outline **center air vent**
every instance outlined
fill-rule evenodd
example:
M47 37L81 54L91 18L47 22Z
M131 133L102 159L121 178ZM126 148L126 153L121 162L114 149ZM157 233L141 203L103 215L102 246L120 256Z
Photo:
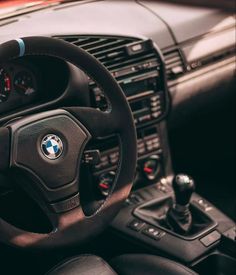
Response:
M136 39L117 38L103 37L94 37L73 36L69 37L57 37L71 43L82 48L87 51L98 59L110 72L117 80L121 84L130 81L138 77L140 78L148 76L146 74L157 76L157 68L160 64L159 60L157 59L157 55L150 40L145 41Z
M169 80L173 80L184 73L184 67L182 59L178 50L176 48L175 50L165 51L164 54L164 58L166 67L167 79Z

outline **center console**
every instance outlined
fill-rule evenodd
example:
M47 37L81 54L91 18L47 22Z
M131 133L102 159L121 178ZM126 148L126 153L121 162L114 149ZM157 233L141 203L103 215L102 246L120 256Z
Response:
M235 266L235 250L236 230L235 223L205 199L196 193L193 179L186 175L173 176L168 141L166 125L164 118L168 110L168 94L166 85L164 61L158 50L150 40L145 40L126 38L93 37L87 38L83 37L79 39L70 37L70 42L88 50L98 58L110 71L122 87L132 110L137 130L138 144L138 161L133 190L119 213L111 224L112 232L139 246L144 247L152 253L162 254L191 266L202 274L207 274L205 266L210 265L219 265L222 272L228 265ZM100 150L100 162L87 167L99 199L105 198L111 189L116 171L119 158L118 142L113 136L104 140L99 140L90 145L90 149ZM109 103L98 86L90 79L89 83L92 105L97 108L104 110L109 107Z
M134 181L134 189L152 184L160 179L170 173L168 148L163 137L163 130L165 127L164 118L168 112L169 102L169 98L165 78L165 69L163 59L158 49L151 40L145 40L133 38L89 37L63 37L63 39L83 48L94 55L112 74L122 88L126 96L132 110L137 131L138 145L137 149L138 153L138 160L136 173ZM92 175L91 181L93 182L98 195L101 199L107 196L112 185L117 166L119 159L119 153L118 142L115 137L111 137L104 140L98 140L89 146L88 150L99 150L100 154L100 162L94 165L90 165L88 175ZM89 79L89 86L91 102L92 106L101 110L106 110L109 106L109 101L100 88L92 79Z
M231 240L235 243L235 223L227 217L210 203L196 193L192 194L189 207L193 218L192 227L187 233L181 232L170 226L167 226L165 222L169 211L176 202L171 182L166 179L162 179L157 183L147 187L134 191L126 202L123 208L113 222L111 226L115 233L122 233L135 243L139 242L140 246L149 247L151 252L159 253L163 253L182 262L190 263L209 252L220 245L222 238L227 232L231 232Z

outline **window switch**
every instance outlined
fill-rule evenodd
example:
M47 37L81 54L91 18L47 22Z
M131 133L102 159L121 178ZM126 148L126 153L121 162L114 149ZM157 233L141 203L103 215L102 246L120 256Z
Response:
M144 231L143 229L142 233L156 240L159 240L163 235L157 228L151 226L147 227Z
M130 228L134 230L135 231L140 231L141 229L145 224L143 221L140 221L136 219L135 219L129 223L128 226Z

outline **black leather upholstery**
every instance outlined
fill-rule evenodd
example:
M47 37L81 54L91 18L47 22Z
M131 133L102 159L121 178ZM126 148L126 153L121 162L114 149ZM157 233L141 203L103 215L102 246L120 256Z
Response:
M145 254L128 254L126 255L122 255L115 258L110 263L113 268L118 274L123 275L196 275L196 273L188 268L176 262L157 256Z
M99 274L106 275L117 275L117 274L102 258L92 255L80 255L80 256L69 259L61 263L60 263L45 275L101 275Z
M103 259L99 257L91 255L83 255L76 257L70 259L64 262L59 264L46 274L49 275L196 275L195 272L180 264L176 262L160 257L152 255L142 254L129 254L125 255L122 255L115 258L111 261L109 266Z

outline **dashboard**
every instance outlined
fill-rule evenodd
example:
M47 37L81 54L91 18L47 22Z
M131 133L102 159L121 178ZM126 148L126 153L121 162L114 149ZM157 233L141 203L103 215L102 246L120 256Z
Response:
M226 95L225 87L233 87L234 79L235 37L234 33L235 19L233 15L212 9L150 1L83 1L53 7L17 17L12 20L6 20L0 21L0 43L9 40L26 36L49 36L66 41L84 49L97 58L110 72L116 79L122 88L132 109L137 130L139 157L135 182L137 186L141 183L147 185L170 175L172 171L168 145L166 124L168 119L168 127L176 127L187 119L193 111L197 113L209 100L214 105L214 100ZM15 60L8 64L0 64L0 122L4 123L15 116L22 116L33 112L73 105L91 106L103 110L108 108L109 103L97 85L86 75L71 65L54 57L30 56ZM87 167L100 195L105 196L111 186L119 156L116 140L110 139L103 141L95 141L88 149L99 149L101 153L101 163L92 167Z
M121 87L132 111L137 135L137 161L132 190L109 229L118 236L117 240L105 232L105 242L99 238L99 247L106 251L107 242L116 247L115 253L122 251L126 243L129 251L129 241L134 241L138 248L139 243L148 250L171 256L171 258L186 263L198 263L201 256L207 257L207 250L215 257L213 247L218 243L212 237L213 245L204 244L203 240L211 240L211 233L228 231L231 226L225 218L211 203L217 201L215 194L219 190L219 198L225 197L217 206L224 212L228 208L234 210L228 202L234 199L235 181L231 180L231 173L235 174L235 163L230 159L235 141L234 135L228 130L231 120L227 121L229 115L226 110L235 91L235 47L236 43L235 30L236 20L233 14L215 9L156 1L138 0L84 0L52 5L42 9L8 18L0 19L0 44L13 39L32 36L46 36L61 40L83 49L99 60L116 80ZM9 63L0 64L0 127L5 126L13 120L30 115L74 106L91 107L105 112L109 109L109 101L97 83L88 75L72 64L53 56L32 55L13 59ZM121 152L119 137L115 135L91 139L81 153L78 185L66 197L58 199L54 197L49 199L52 207L59 215L75 208L80 202L89 217L93 211L89 207L97 209L112 192L115 177L119 167ZM161 213L162 202L173 194L172 184L174 176L179 172L187 172L196 180L197 190L204 197L194 194L193 203L215 219L219 215L209 234L204 231L204 236L177 237L176 234L136 215L135 210L138 205L160 200L161 206L152 204L145 211L156 220L158 216L151 211ZM37 233L47 233L52 231L52 225L37 203L25 191L28 185L33 190L34 186L30 177L13 169L9 172L0 172L0 218L21 229ZM44 149L45 143L39 144L54 133L62 137L53 125L45 128L45 138L40 134L38 138L38 149ZM68 173L71 165L67 165L54 174L59 177ZM26 149L30 149L29 142L34 131L27 131ZM74 141L78 141L77 133L73 135L68 127L67 135ZM94 202L78 200L82 192ZM28 262L28 257L20 252L19 262L25 266L23 258ZM4 160L9 159L4 146L2 155ZM56 192L65 190L63 186L50 189ZM32 157L32 164L40 166L39 162ZM32 155L32 150L24 150L23 154ZM65 141L64 147L66 154L69 146ZM42 170L43 176L53 171ZM109 247L109 259L113 253ZM201 226L197 219L196 228ZM125 237L125 243L119 243ZM54 143L50 143L51 150ZM75 228L71 223L70 228Z
M189 123L196 129L194 138L190 138L186 122L204 111L211 113L209 109L224 103L223 99L235 91L235 17L231 14L214 9L203 8L152 1L132 1L104 0L102 1L82 1L55 6L12 18L0 20L0 43L26 36L46 36L65 41L85 50L96 58L105 66L120 85L132 110L137 136L137 161L132 190L118 217L111 226L112 230L126 234L132 239L134 235L153 247L170 254L183 261L191 261L212 247L204 248L198 239L183 243L172 239L167 242L148 236L130 228L131 212L138 204L155 199L155 196L168 196L173 191L170 187L174 173L173 164L184 161L183 154L192 154L191 149L199 150L200 157L193 160L197 170L204 165L204 178L210 162L204 162L208 152L201 147L208 135L199 127L195 127L195 123ZM65 107L78 106L91 107L105 111L109 108L109 103L102 90L91 77L74 66L54 56L32 56L20 57L0 66L0 126L20 117ZM93 139L85 146L80 168L79 183L86 183L86 191L93 196L95 206L100 205L111 192L116 174L119 168L120 150L118 137L114 135L109 137ZM46 233L52 230L50 223L36 203L20 190L15 190L15 180L28 184L28 179L22 175L16 178L13 171L11 178L0 172L0 216L13 225L31 232ZM65 199L57 200L53 197L50 202L55 211L64 212L75 207L73 200L78 190L74 191ZM170 146L168 136L172 129L181 131L183 142L176 141L181 156L175 159L175 151ZM98 162L86 162L86 153L98 152ZM218 145L211 140L207 144L215 144L213 157L222 149L220 137L216 136L213 140L220 140ZM174 248L188 247L183 254ZM201 250L193 249L193 243L201 246ZM221 128L225 121L219 121L219 133ZM208 182L204 183L204 192L208 187ZM15 215L15 204L19 214ZM222 166L222 159L216 158ZM200 202L205 200L195 197ZM214 173L218 169L213 167ZM208 131L212 128L207 125Z
M235 52L235 37L234 33L235 19L233 15L214 9L194 7L178 4L170 4L162 2L146 1L118 1L108 0L106 1L83 1L56 6L13 18L0 20L0 43L19 37L39 35L57 37L82 46L79 41L87 37L94 43L95 49L91 48L90 54L96 53L96 39L100 38L99 42L100 48L107 47L105 43L121 43L134 42L138 40L152 41L162 59L165 60L167 84L172 98L173 117L179 117L179 113L174 111L188 99L188 83L194 78L196 74L202 76L214 71L216 75L222 61L228 68L232 63ZM14 71L9 71L9 66L0 65L3 69L0 80L1 98L0 113L5 115L12 109L24 108L35 103L50 101L61 96L68 80L68 76L64 71L63 65L57 67L56 60L49 73L47 62L42 66L30 60L24 60L18 64L14 64ZM14 80L16 76L15 72L20 70L26 71L35 92L28 96L23 96L18 93L19 87L15 88ZM209 89L200 80L196 85L192 85L191 90L196 96L203 89ZM213 85L218 91L219 84L215 78ZM220 64L212 69L205 70L214 64ZM84 45L84 50L90 50L90 45ZM112 74L114 70L112 66L108 66ZM229 82L233 74L229 72ZM118 80L121 81L122 76L118 76ZM63 86L59 81L64 81ZM93 14L93 20L91 20L91 14ZM232 65L229 71L233 70ZM61 84L62 89L58 88ZM108 58L116 58L111 56Z

